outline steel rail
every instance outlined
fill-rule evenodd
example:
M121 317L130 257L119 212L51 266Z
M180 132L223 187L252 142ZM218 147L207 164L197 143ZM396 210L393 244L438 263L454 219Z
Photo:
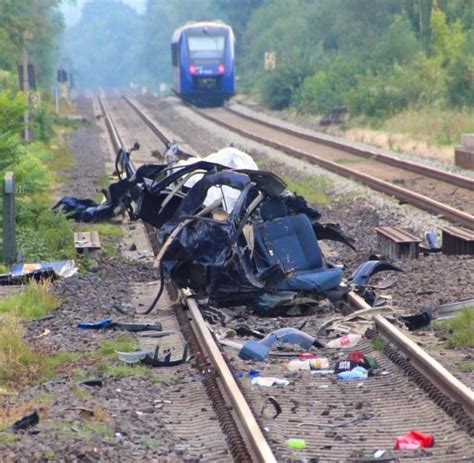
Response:
M444 393L453 400L459 402L471 419L474 419L474 393L465 385L455 377L435 359L422 349L411 339L400 330L394 326L384 317L380 315L374 315L375 324L379 332L392 343L398 346L420 372L423 374Z
M469 190L474 190L474 179L442 170L437 168L427 166L384 153L379 148L368 146L361 146L323 134L309 134L261 120L257 118L241 112L229 107L224 107L223 109L233 114L248 120L270 128L310 141L331 147L363 157L376 160L399 168L417 173L461 187L465 188Z
M234 409L245 429L245 434L251 445L253 452L256 456L259 462L271 463L277 461L255 418L234 377L223 357L218 346L214 340L200 311L197 303L188 289L183 292L184 299L194 322L201 340L203 341L207 348L213 365L219 373L221 378L225 378L226 383L225 388L228 393Z
M99 104L105 117L106 125L109 134L115 151L117 151L121 148L125 148L122 140L114 123L109 110L103 98L99 97Z
M390 323L386 318L381 315L375 315L374 318L375 325L380 334L401 350L415 368L443 393L451 399L459 403L470 418L474 420L474 395L473 391L460 381L436 360L420 347L411 339L400 330ZM348 295L349 303L359 309L370 309L371 307L357 294L352 291Z
M133 101L127 96L123 96L123 98L135 111L138 115L143 121L161 141L166 145L171 142L165 134L161 131L157 125L143 110L137 103Z
M212 365L219 375L225 394L232 404L233 410L239 419L239 421L245 432L243 440L250 445L252 455L261 463L272 463L277 461L255 418L248 404L236 382L234 376L230 370L199 309L198 304L189 290L178 289L181 299L185 304L191 317L191 321L203 350L207 353ZM148 119L147 124L160 139L165 144L170 141L157 125L142 112L139 106L135 104L128 98L124 98L143 120ZM110 113L104 101L99 99L111 138L116 137L114 143L120 143L119 147L123 145Z
M319 165L329 170L346 177L358 180L376 190L405 201L429 212L439 214L470 229L474 229L474 216L434 200L430 198L368 175L356 171L344 166L320 157L312 153L294 148L269 139L235 126L229 125L223 121L197 109L192 108L196 113L218 125L233 131L241 135L291 155Z

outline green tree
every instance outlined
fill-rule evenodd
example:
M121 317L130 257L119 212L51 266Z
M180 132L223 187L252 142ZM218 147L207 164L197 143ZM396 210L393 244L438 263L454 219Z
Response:
M448 103L453 106L460 107L466 106L474 107L474 31L472 31L466 39L463 46L459 48L456 54L452 59L447 71L447 80L446 95Z
M54 39L63 27L62 15L57 11L61 0L0 0L0 66L11 71L16 71L16 63L20 62L24 48L27 47L31 57L30 61L37 65L39 69L39 75L43 76L44 80L51 76L52 66L52 56L54 52Z
M19 140L19 132L23 125L22 116L25 105L24 95L18 92L14 97L10 96L8 91L5 90L0 93L0 170L3 170L15 161L18 152Z
M435 5L431 13L431 18L430 22L432 34L432 42L433 52L435 56L440 58L442 65L448 65L452 60L458 54L459 50L463 47L466 40L466 34L463 28L462 22L459 20L454 21L451 25L448 25L446 18L446 14L435 4Z

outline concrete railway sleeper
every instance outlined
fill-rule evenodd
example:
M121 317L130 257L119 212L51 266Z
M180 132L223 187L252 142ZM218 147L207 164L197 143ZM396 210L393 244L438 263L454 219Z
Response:
M236 382L225 360L216 344L212 345L203 345L202 340L213 340L210 332L201 318L197 304L191 293L180 293L173 286L170 290L176 300L183 300L188 306L187 310L182 310L182 306L178 303L175 309L185 336L188 340L200 373L204 378L203 383L213 403L218 417L227 436L233 457L237 461L276 461L276 455L280 458L286 454L279 446L271 448L259 429L263 426L262 418L256 419L250 411L251 417L244 417L248 412L243 413L239 406L251 410L247 403L241 402L234 397L230 397L232 412L226 399L235 393ZM458 423L472 436L474 428L472 419L465 409L466 404L448 397L456 396L456 392L445 395L433 381L416 369L411 362L398 353L397 348L403 350L402 346L396 345L396 349L387 344L384 348L384 354L419 385L433 401ZM350 290L347 295L349 301L356 305L359 297ZM373 339L377 337L376 330L370 330L366 333L368 338ZM228 382L223 395L219 389L219 384ZM154 124L149 115L144 115L148 120L147 125ZM133 109L139 113L140 107L136 104L132 104ZM242 419L251 419L242 426ZM153 230L149 228L149 235L154 237ZM227 372L222 376L222 368L226 368ZM155 123L154 133L159 130ZM218 354L219 361L213 357ZM233 418L237 415L237 422ZM157 253L156 242L154 246ZM396 344L392 338L391 342Z

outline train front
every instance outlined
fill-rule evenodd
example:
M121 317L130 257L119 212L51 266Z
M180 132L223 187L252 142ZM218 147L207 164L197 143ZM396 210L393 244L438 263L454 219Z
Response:
M209 105L221 105L234 94L234 39L232 30L229 26L204 24L194 26L183 31L181 45L181 95L186 99L196 104Z

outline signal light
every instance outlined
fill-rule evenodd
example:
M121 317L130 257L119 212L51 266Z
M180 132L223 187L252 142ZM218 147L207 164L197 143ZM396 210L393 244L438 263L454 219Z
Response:
M217 68L217 71L220 73L224 73L225 70L225 66L223 64L219 64Z
M192 65L189 66L189 71L191 74L195 74L197 70L196 66Z

